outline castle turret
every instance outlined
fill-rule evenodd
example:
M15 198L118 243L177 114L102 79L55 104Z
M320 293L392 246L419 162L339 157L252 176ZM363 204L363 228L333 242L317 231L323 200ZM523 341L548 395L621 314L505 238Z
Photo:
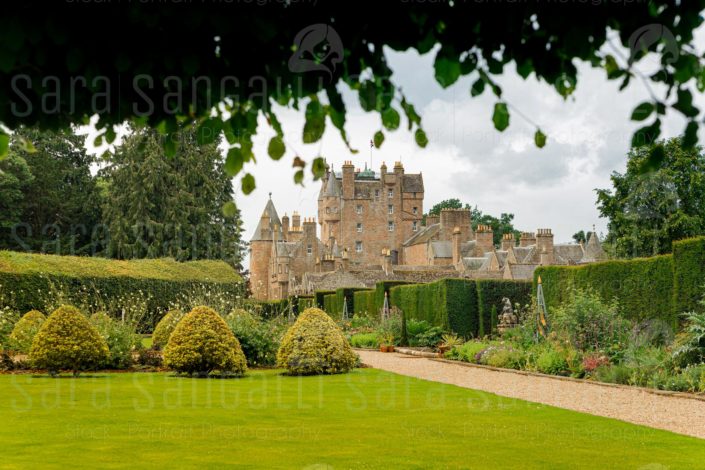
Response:
M270 272L272 249L275 235L281 240L280 231L280 221L270 195L270 198L267 203L260 218L260 222L256 228L250 243L250 288L254 298L264 300L269 299Z

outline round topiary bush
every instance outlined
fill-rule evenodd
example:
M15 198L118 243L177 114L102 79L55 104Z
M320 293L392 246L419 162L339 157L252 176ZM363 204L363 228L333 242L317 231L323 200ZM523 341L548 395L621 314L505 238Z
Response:
M31 310L24 315L15 325L9 336L9 349L22 354L28 354L31 348L32 342L35 336L38 332L46 319L45 315L36 310Z
M239 342L223 319L211 308L200 306L195 308L184 317L176 326L164 350L164 365L178 372L203 377L207 376L213 371L218 371L224 375L244 375L247 369L246 359L244 355Z
M163 349L167 344L171 335L179 321L184 317L184 313L180 310L169 310L159 322L153 331L152 340L152 347L155 349Z
M46 320L34 338L31 348L29 358L36 368L47 369L52 376L56 375L60 370L71 370L76 376L80 371L95 369L101 366L109 357L109 350L107 344L98 331L82 313L74 307L64 305L55 310Z
M289 374L299 375L335 374L347 372L355 367L357 360L357 356L353 351L337 324L323 311L317 308L308 308L300 315L294 325L288 330L283 339L277 355L277 365L286 368Z

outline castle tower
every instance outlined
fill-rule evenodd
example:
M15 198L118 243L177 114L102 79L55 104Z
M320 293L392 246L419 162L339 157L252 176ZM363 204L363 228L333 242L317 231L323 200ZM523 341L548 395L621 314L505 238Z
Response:
M257 299L264 300L269 298L270 273L271 257L275 235L279 239L281 239L281 222L271 199L271 192L270 197L263 211L258 225L250 242L250 287L253 297Z
M338 238L340 234L339 226L341 207L341 198L343 191L335 175L335 172L331 170L328 174L328 180L322 185L319 200L318 217L321 227L321 239L326 240L332 237ZM354 177L352 174L352 165L349 167L350 177Z

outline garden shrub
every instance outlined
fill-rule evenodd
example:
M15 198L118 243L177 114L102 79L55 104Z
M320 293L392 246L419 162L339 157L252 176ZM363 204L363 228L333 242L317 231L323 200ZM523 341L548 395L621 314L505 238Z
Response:
M109 357L100 367L119 369L125 369L131 366L133 362L132 353L140 342L140 337L136 334L135 325L128 322L117 321L113 319L104 312L99 312L94 314L90 317L90 321L95 327L106 342L109 349Z
M601 297L593 292L576 289L564 303L554 310L554 316L553 320L555 329L564 332L573 345L578 349L584 351L592 350L603 351L613 351L622 347L628 337L629 327L629 322L619 314L617 303L613 301L609 302L603 301Z
M625 385L629 384L632 373L631 369L627 366L620 364L616 364L612 365L599 366L595 371L594 376L598 381Z
M0 352L9 348L9 336L20 317L18 313L8 307L0 308Z
M184 317L183 311L176 309L168 311L155 327L152 337L152 347L155 349L163 349L168 343L170 337L179 321Z
M375 306L375 290L369 289L361 290L355 291L353 295L354 305L354 311L355 315L376 317L379 314L378 310Z
M9 336L9 349L22 354L28 354L31 348L32 342L35 336L47 318L42 313L36 310L33 310L28 312L18 320Z
M243 309L236 309L227 316L226 322L233 333L238 340L247 360L248 366L273 366L276 361L276 355L281 339L286 327L286 322L280 317L267 321L253 315Z
M544 349L538 356L536 359L536 368L539 372L552 375L568 375L569 366L567 360L561 352L551 347Z
M277 364L281 367L286 368L289 374L298 375L334 374L347 372L355 366L357 358L350 345L337 325L323 310L311 308L303 312L298 318L294 325L288 330L283 339L277 355Z
M211 372L216 371L223 375L243 376L247 369L247 363L238 340L220 315L214 310L207 307L201 306L193 309L177 324L164 350L164 365L180 373L185 373L202 377L207 377Z
M414 337L409 339L409 344L412 346L424 347L433 348L437 347L442 341L445 331L439 327L435 326L429 328L421 333L420 333Z
M377 333L359 333L354 335L350 338L350 342L352 347L361 348L375 348L379 347L380 343L379 337Z
M46 369L53 376L61 370L71 370L76 376L80 371L95 369L105 363L109 356L108 345L98 331L85 316L77 308L70 306L61 306L48 317L34 338L30 352L29 359L37 368Z
M469 341L459 347L454 349L456 352L458 359L465 362L478 363L482 352L486 350L490 345L490 343L479 341Z
M506 346L489 347L482 356L482 363L493 367L513 369L521 369L525 363L525 359L522 352L510 346Z
M705 362L705 312L690 312L684 315L685 321L685 325L682 332L677 336L674 347L673 353L673 357L676 362L683 366Z
M117 319L125 311L131 322L138 316L140 331L151 331L162 313L177 305L191 307L198 298L207 299L210 305L217 301L232 308L244 293L244 282L233 268L223 261L207 260L179 262L172 259L114 260L96 257L61 256L0 251L0 284L3 290L14 294L3 304L18 312L40 309L48 313L63 304L75 305L84 311L104 311Z

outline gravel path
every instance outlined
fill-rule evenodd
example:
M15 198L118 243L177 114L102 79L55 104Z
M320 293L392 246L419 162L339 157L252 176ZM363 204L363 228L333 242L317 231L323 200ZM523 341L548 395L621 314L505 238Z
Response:
M622 388L536 376L532 376L437 361L425 358L392 353L358 350L363 363L372 367L404 375L488 392L500 395L621 420L705 439L705 401L673 396L659 395L635 388Z

